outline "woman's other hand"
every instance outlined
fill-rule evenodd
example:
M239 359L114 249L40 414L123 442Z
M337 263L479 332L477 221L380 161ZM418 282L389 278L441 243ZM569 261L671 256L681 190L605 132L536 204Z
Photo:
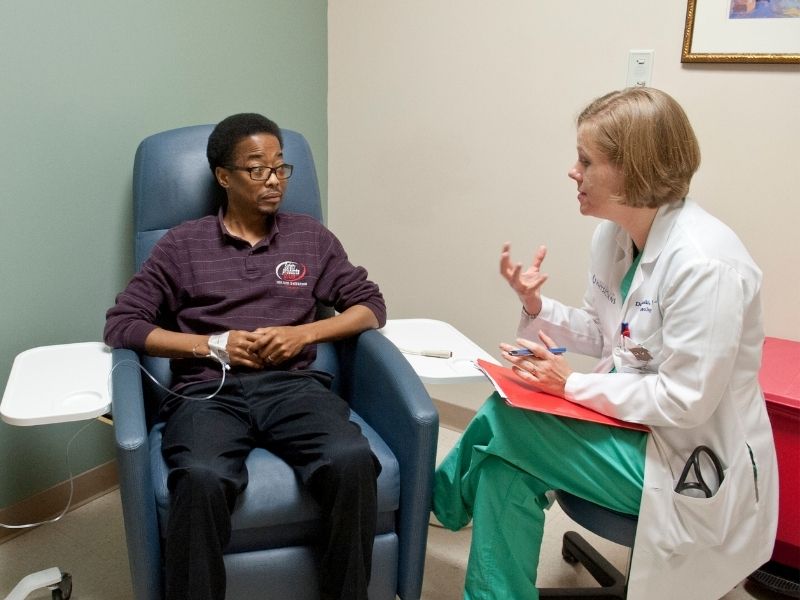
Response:
M562 355L553 354L547 348L556 348L556 343L541 331L539 337L544 345L538 344L532 341L523 339L517 339L518 346L529 349L532 354L525 356L513 356L507 353L516 347L505 343L501 344L500 348L503 352L502 358L512 363L512 370L521 378L542 391L561 397L565 396L565 384L572 371L566 358Z
M541 266L547 253L546 246L540 246L537 250L530 266L523 272L522 264L512 262L510 254L511 246L508 242L503 245L500 260L500 272L503 277L517 294L526 312L530 315L538 315L542 306L541 293L540 289L549 276L541 272Z

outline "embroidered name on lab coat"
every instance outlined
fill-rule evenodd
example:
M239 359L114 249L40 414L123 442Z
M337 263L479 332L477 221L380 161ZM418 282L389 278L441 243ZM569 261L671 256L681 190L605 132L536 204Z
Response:
M639 312L644 312L651 313L658 303L658 299L649 300L651 299L645 299L634 302L637 309L638 308Z
M592 281L593 283L607 299L611 304L616 304L616 299L615 295L611 292L606 284L600 280L593 274L592 277Z

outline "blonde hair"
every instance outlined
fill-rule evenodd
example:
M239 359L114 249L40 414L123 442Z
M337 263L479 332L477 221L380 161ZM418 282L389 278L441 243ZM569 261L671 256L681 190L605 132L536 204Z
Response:
M629 206L654 208L685 197L692 177L700 165L700 148L687 116L679 104L668 94L653 88L635 87L609 93L593 101L579 115L577 125L584 128L595 145L614 164L621 169L624 179L622 203Z

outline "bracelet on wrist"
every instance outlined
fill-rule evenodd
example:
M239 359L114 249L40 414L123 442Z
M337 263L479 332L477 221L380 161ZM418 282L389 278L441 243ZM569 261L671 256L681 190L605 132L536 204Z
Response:
M531 319L536 319L539 315L541 311L541 308L540 311L534 314L529 313L526 309L524 305L522 307L522 311L524 315Z

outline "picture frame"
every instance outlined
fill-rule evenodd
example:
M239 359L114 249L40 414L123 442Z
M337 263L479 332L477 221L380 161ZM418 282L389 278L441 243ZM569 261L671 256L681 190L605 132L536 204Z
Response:
M687 7L681 63L761 63L800 64L800 0L687 0ZM785 11L779 14L767 13L779 11Z

